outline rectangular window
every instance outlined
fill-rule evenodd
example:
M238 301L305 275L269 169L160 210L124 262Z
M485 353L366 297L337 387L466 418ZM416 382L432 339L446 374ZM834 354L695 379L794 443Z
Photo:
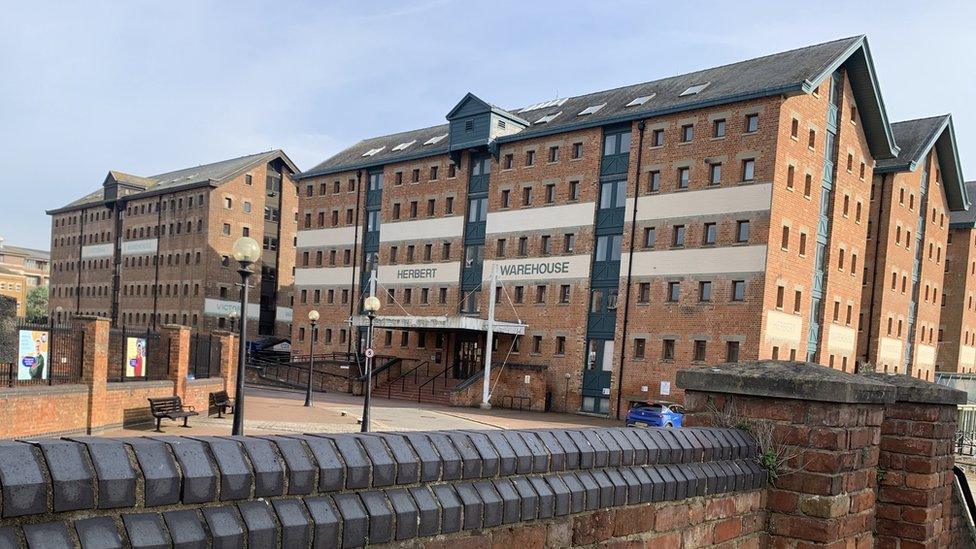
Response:
M651 147L660 147L664 145L664 129L657 129L653 130L651 138Z
M690 179L690 167L682 167L678 169L677 176L677 187L680 189L684 189L688 188L689 183Z
M784 250L788 250L789 246L790 228L785 226L782 228L781 247Z
M638 299L638 303L649 303L650 299L650 283L646 282L641 282L639 285Z
M536 289L536 303L545 303L546 299L546 295L547 287L546 285L538 285Z
M506 251L506 239L500 237L496 242L496 256L500 258L505 257Z
M745 295L745 281L739 280L735 280L737 281L732 281L731 296L731 301L744 301Z
M583 143L574 143L572 149L572 159L578 159L582 157L583 149Z
M395 173L394 184L397 185L402 185L403 181L403 173L399 171Z
M750 222L747 220L741 220L737 222L736 239L736 243L744 243L748 242L749 238L749 228Z
M432 217L435 213L436 204L436 200L434 199L428 199L427 204L427 215Z
M645 354L646 340L643 338L635 338L634 343L634 359L640 360L645 358Z
M536 335L533 338L533 348L532 352L535 354L540 354L541 352L542 340L542 336Z
M702 340L695 340L694 345L694 352L693 361L698 362L704 362L706 359L706 341Z
M569 303L570 299L570 285L560 285L560 291L559 302L564 304Z
M551 204L555 202L555 198L556 184L546 184L546 203Z
M573 253L575 246L575 233L566 233L564 236L564 253Z
M510 207L510 190L504 188L501 195L501 207L506 208Z
M713 122L713 138L719 138L724 137L726 132L726 123L725 119L718 119Z
M692 124L682 125L681 132L681 142L692 142L694 135L694 127Z
M801 309L802 293L800 290L796 290L794 298L794 313L799 314Z
M716 242L717 231L717 227L716 223L712 222L710 223L705 223L703 229L703 239L702 241L703 245L714 245Z
M655 243L656 237L656 227L648 227L644 229L644 248L653 248Z
M708 281L700 281L699 284L699 300L702 302L711 302L712 298L712 282Z
M532 187L523 187L522 192L522 206L530 206L532 198L531 195Z
M672 242L672 247L683 247L685 242L685 225L677 225L673 227Z
M503 169L512 169L514 160L514 155L510 153L504 155L503 162Z
M552 252L551 239L551 235L542 235L541 240L541 250L543 255L550 255Z
M516 286L514 290L514 302L520 304L524 302L524 286Z
M535 150L531 150L526 152L525 159L525 165L528 166L532 166L534 165L535 157Z
M579 181L569 181L569 200L574 201L579 200Z
M726 357L726 361L731 363L735 363L739 361L739 341L728 341L727 344Z
M710 176L709 181L711 185L717 185L721 183L722 171L722 163L711 163L710 166Z
M648 192L660 192L661 177L661 173L657 170L649 172L648 179Z
M675 354L675 340L673 339L667 338L663 340L662 351L662 360L674 360Z
M757 114L747 114L745 120L745 133L752 133L758 131L759 115Z
M429 179L432 180L436 180L438 177L438 166L431 166L430 168L429 175Z
M680 301L680 282L668 282L668 288L667 301L672 302L676 302Z
M549 162L551 163L558 162L559 158L559 146L553 146L549 148Z
M518 252L519 256L527 256L527 237L519 237L518 246Z
M450 215L454 213L454 197L446 197L445 202L445 214Z
M754 171L755 167L755 159L746 159L742 161L742 181L753 181L755 175Z

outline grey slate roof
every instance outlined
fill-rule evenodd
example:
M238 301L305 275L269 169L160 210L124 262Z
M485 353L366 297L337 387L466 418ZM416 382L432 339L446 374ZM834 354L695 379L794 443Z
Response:
M896 158L881 160L877 162L876 171L880 172L893 171L900 171L898 168L920 160L928 151L949 117L949 115L941 115L932 117L896 122L890 126L900 149L899 153Z
M971 228L976 227L976 208L972 207L961 211L950 211L950 227L955 228ZM976 195L976 181L965 182L965 186L969 195L972 196Z
M10 255L17 255L35 259L46 260L50 260L50 252L47 250L42 250L9 245L3 244L0 248L0 252Z
M517 134L500 137L497 142L502 143L585 127L602 125L779 94L794 94L808 92L856 51L863 48L865 61L858 64L854 73L867 76L875 92L877 108L873 110L868 101L857 100L863 115L876 110L885 127L878 130L890 137L883 105L877 90L864 36L856 36L658 80L567 98L563 104L524 112L520 108L506 111L533 124ZM422 146L425 139L448 132L447 124L429 128L363 140L299 175L305 177L413 159L447 152L447 139L434 146ZM682 97L681 93L691 86L705 83L710 84L699 93ZM633 99L653 94L653 98L640 106L626 107ZM581 116L577 114L588 107L606 103L596 114ZM875 154L878 158L890 155L897 150L893 142L888 144L888 151L880 150ZM401 151L392 151L397 145L414 139L418 142ZM562 113L550 122L541 124L536 123L544 115ZM363 153L380 146L386 147L377 155L362 157Z
M266 162L280 156L295 172L299 171L288 157L279 149L244 156L146 177L137 176L113 170L108 175L121 182L145 188L146 192L154 192L209 183L219 184L256 164ZM51 212L73 209L81 206L100 203L104 200L104 192L101 188Z

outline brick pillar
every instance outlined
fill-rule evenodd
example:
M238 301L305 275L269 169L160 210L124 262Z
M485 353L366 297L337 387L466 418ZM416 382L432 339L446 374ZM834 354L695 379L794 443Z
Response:
M106 412L109 339L111 324L107 318L92 316L75 316L72 321L75 329L82 332L83 342L83 348L81 378L83 383L88 386L89 390L87 417L87 430L89 434L99 429L108 423L108 417Z
M885 408L882 424L879 462L876 534L879 547L949 547L952 520L953 442L957 419L957 404L966 403L966 393L904 375L891 375L872 373L865 376L896 385L896 400Z
M231 332L225 331L214 331L213 334L217 336L220 346L219 371L224 381L224 389L228 394L230 398L235 398L236 394L236 377L238 358L238 340L236 335Z
M190 331L189 327L178 325L165 325L160 328L163 336L168 343L169 349L169 363L168 367L169 377L174 383L174 395L185 399L190 353L190 345L189 341Z
M768 530L771 546L870 547L873 543L877 466L884 405L894 399L895 388L883 383L810 363L778 361L760 361L746 364L730 364L679 371L676 384L685 391L686 425L718 425L748 428L759 441L761 454L777 455L786 460L771 480L767 500L769 516Z

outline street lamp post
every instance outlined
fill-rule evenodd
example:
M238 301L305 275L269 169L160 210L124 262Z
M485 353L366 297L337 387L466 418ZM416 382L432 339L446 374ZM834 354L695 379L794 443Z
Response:
M248 279L253 273L251 266L260 258L261 247L255 240L249 237L241 237L233 244L233 258L239 262L240 267L238 271L242 278L241 289L239 335L238 364L236 376L236 391L232 435L236 436L243 435L244 413L244 385L246 361L247 316L248 292Z
M369 432L369 417L371 394L372 355L374 354L373 348L373 322L377 312L380 307L380 300L376 297L371 295L364 300L363 307L368 318L367 343L366 361L365 392L364 406L361 424L361 432Z
M314 369L314 352L315 326L320 314L314 309L309 311L308 316L311 325L310 342L309 347L310 351L309 358L309 369L305 403L304 406L308 407L312 407L312 377Z

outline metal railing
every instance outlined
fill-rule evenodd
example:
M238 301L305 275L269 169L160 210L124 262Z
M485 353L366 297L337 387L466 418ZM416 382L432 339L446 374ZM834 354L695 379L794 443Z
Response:
M423 394L423 390L427 385L431 385L430 392L433 397L436 390L436 382L442 375L444 378L444 388L447 388L447 374L454 366L450 364L430 378L425 382L418 386L417 401L421 402Z
M215 373L219 372L219 364L221 352L221 339L209 333L195 333L190 336L190 342L188 372L195 379L202 379L212 377Z
M281 363L273 361L266 361L259 358L249 357L247 366L258 369L259 377L299 388L307 387L309 371L308 363L303 364L294 362L288 363ZM328 388L325 382L328 377L340 379L347 383L350 375L342 375L327 371L324 364L316 363L313 373L313 390L324 391Z
M419 383L419 376L418 372L421 367L426 366L429 375L429 366L430 364L428 360L424 360L418 362L415 366L404 372L401 366L401 371L400 375L392 380L388 381L386 386L387 390L387 397L390 398L392 394L392 388L399 380L401 384L401 392L406 390L406 380L412 375L414 384Z
M124 327L111 329L109 333L108 382L122 382L160 380L169 379L170 348L168 338L162 338L158 332L152 332L148 330L131 330Z
M82 371L82 358L84 354L84 337L82 331L67 324L59 324L52 319L47 322L39 322L20 318L15 320L2 330L11 340L1 343L5 348L0 350L0 374L5 373L7 387L75 383L80 382Z

